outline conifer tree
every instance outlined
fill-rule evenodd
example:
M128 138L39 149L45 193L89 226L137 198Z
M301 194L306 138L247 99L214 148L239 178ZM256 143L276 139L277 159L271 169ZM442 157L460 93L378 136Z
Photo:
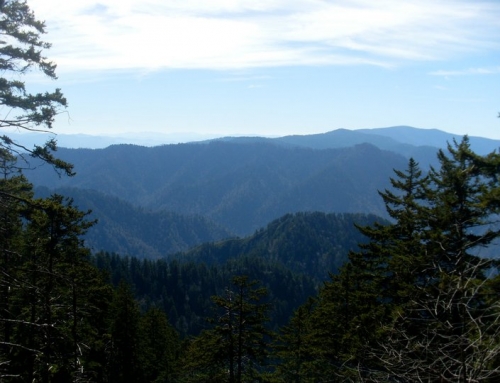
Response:
M177 360L180 349L180 342L178 338L178 334L170 324L165 314L157 308L151 308L142 316L141 321L142 334L143 334L142 345L144 377L144 382L151 382L158 383L171 381L175 373L175 364Z
M69 175L73 174L71 165L56 158L52 153L57 149L55 139L50 139L43 145L36 145L31 148L22 145L9 137L8 133L14 130L43 131L48 131L52 128L55 117L66 107L67 102L60 90L56 89L51 92L32 94L27 91L23 78L25 74L34 69L39 70L46 78L57 79L55 72L56 65L44 56L44 50L50 49L50 44L41 39L41 35L45 33L45 24L37 19L24 0L5 0L0 8L0 33L2 37L0 41L0 69L3 74L0 80L0 102L3 114L0 114L0 128L8 134L0 135L0 148L21 157L28 162L25 153L49 163Z
M429 181L422 173L415 161L410 159L406 171L395 170L396 177L390 179L393 189L380 192L392 221L388 224L375 223L371 226L357 227L370 240L365 244L359 244L360 251L349 253L349 260L330 281L325 283L319 294L318 304L311 316L311 339L317 360L322 361L316 371L321 373L322 378L335 376L340 380L355 380L360 376L366 376L371 371L381 368L377 359L372 357L372 350L384 336L382 324L389 320L393 311L410 299L419 268L423 268L425 253L422 238L425 232L425 218L426 210L422 203L425 199Z
M87 290L91 281L95 286L97 281L103 283L101 279L91 277L93 269L89 269L88 257L89 253L84 247L80 237L93 224L85 219L87 214L73 207L70 200L65 202L62 196L55 195L45 200L26 200L23 214L24 220L21 246L19 250L20 258L16 266L15 284L11 284L9 310L11 317L12 330L9 368L10 374L23 376L30 380L34 379L49 383L55 379L67 379L83 373L83 363L86 357L82 349L84 323L88 323L90 314L97 312L88 305Z
M313 380L386 382L391 381L442 381L451 382L494 381L499 378L500 313L497 301L496 279L487 278L496 263L482 256L482 250L500 235L496 222L498 211L498 154L480 157L471 151L467 136L460 143L456 142L438 153L439 167L431 169L426 177L411 159L405 172L395 170L396 178L390 180L394 189L380 192L392 221L388 225L376 224L358 228L370 241L349 255L349 262L321 289L317 303L308 320L308 332L304 335L318 368Z
M212 297L216 308L216 317L211 319L215 327L205 331L189 345L185 354L183 376L184 382L226 382L230 383L253 382L260 375L267 352L266 336L268 332L264 326L267 320L268 305L259 301L266 295L266 290L255 286L257 282L250 282L246 276L237 276L232 279L232 287L227 289L223 295Z
M0 377L10 374L11 360L10 354L14 345L13 334L16 319L12 312L13 294L19 285L18 269L22 261L22 254L21 250L23 241L22 214L24 207L23 200L29 200L32 196L31 186L15 167L16 158L6 150L0 148L1 169L3 173L0 179L0 302Z
M116 290L111 307L111 326L110 330L111 340L111 349L109 375L109 382L124 383L138 383L143 381L142 354L142 336L140 322L141 317L137 302L135 301L129 286L122 281Z
M72 166L54 157L53 153L56 149L56 141L50 138L45 144L26 147L12 139L8 134L13 131L25 130L34 132L51 130L56 116L66 107L66 100L58 88L50 92L32 94L28 92L22 77L32 70L38 70L49 79L56 79L55 65L44 56L44 51L51 46L40 37L45 33L45 24L37 19L24 0L7 0L0 3L0 67L2 74L0 81L0 130L0 167L2 174L2 183L0 190L1 275L0 286L2 306L0 310L1 343L0 373L2 377L21 374L32 376L38 373L47 381L47 366L37 371L36 364L47 363L53 371L57 369L50 365L54 359L52 342L55 338L50 333L53 327L52 317L51 299L45 294L45 315L39 316L41 294L53 291L55 276L49 272L51 268L41 267L39 260L48 255L40 241L28 242L27 231L37 226L32 220L35 212L40 216L48 214L51 202L33 201L31 187L18 171L33 165L28 162L30 156L52 165L61 172L72 175ZM55 237L51 243L62 246ZM44 286L38 285L43 280L49 280ZM42 346L41 333L46 337ZM26 364L22 366L24 356ZM25 162L19 165L18 160Z
M272 357L277 359L277 363L276 370L272 377L272 382L293 383L300 383L313 382L316 375L317 377L317 357L312 349L311 334L311 314L315 304L314 300L310 299L307 303L298 308L295 312L288 325L281 328L274 344Z
M373 354L381 363L383 370L374 372L371 377L380 381L391 379L400 379L412 381L447 381L460 382L483 381L488 378L498 377L498 367L491 365L492 358L497 358L498 348L493 345L498 342L498 310L485 302L487 275L492 266L491 260L479 257L482 249L490 244L500 233L493 224L495 210L492 205L485 206L484 197L491 194L491 187L498 187L487 182L475 160L479 158L470 150L468 138L464 137L462 141L448 146L448 154L441 150L438 154L440 168L430 170L430 186L422 203L425 210L422 234L417 243L422 252L410 283L403 290L407 296L402 305L393 307L392 320L384 325L385 337L374 350ZM391 274L397 271L400 263L398 254L388 264L388 270Z

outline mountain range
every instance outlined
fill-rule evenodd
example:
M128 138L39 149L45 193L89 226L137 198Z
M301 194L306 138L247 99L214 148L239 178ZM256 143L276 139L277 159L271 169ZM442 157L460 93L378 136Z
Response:
M421 129L408 126L396 126L392 127L350 130L346 129L338 129L319 134L301 135L292 135L274 138L253 136L249 137L234 136L230 137L221 137L214 134L180 133L136 132L110 135L73 134L31 133L11 133L10 137L26 147L30 146L34 143L40 145L49 138L55 138L58 142L58 146L66 148L101 149L112 145L129 144L143 146L158 146L162 145L195 142L206 142L214 139L252 141L266 141L320 149L346 147L362 143L370 143L380 148L400 152L407 156L406 149L414 150L419 147L441 148L454 139L460 140L462 136L445 132L437 129ZM473 149L482 155L498 149L500 141L486 138L469 135Z
M390 187L389 181L394 169L406 169L408 157L414 157L424 170L434 163L437 150L462 137L435 130L425 130L402 126L398 127L350 131L342 129L322 134L274 138L254 137L228 137L188 143L148 147L126 144L114 145L101 149L80 149L60 148L56 156L75 165L76 177L59 177L50 167L33 164L37 170L25 173L42 194L54 192L73 197L77 205L84 209L93 209L92 217L100 220L96 229L91 229L88 239L95 250L117 251L140 257L156 257L181 251L204 242L216 241L229 237L250 235L275 219L289 213L318 211L328 213L355 213L374 214L385 218L385 209L377 191ZM471 147L478 153L485 154L500 147L499 141L470 136Z

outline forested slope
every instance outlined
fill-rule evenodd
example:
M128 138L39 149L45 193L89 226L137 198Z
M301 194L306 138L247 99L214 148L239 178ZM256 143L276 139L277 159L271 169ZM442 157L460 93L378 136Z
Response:
M243 238L230 239L219 242L203 244L176 256L180 259L185 259L212 264L222 264L230 259L245 256L256 256L282 264L294 272L306 274L317 282L325 281L330 273L336 273L339 267L346 261L348 252L358 249L359 243L363 243L366 239L354 225L370 225L375 222L384 223L384 219L373 215L357 214L343 214L310 212L302 213L288 214L269 223L266 227L256 231L253 235Z
M84 211L91 210L88 218L97 220L98 224L88 230L85 236L86 245L94 251L102 251L115 252L119 254L151 259L160 258L176 252L183 251L201 243L215 241L234 236L233 234L206 218L200 216L186 215L160 210L155 211L142 207L134 206L130 203L108 195L90 189L60 188L54 191L40 186L36 191L38 196L47 197L54 192L73 198L75 205Z
M70 179L58 177L50 168L42 167L29 174L30 179L35 185L53 188L64 186L96 190L153 210L163 210L184 214L205 216L238 235L247 235L286 213L302 211L342 212L384 214L383 206L377 196L377 191L385 188L393 168L403 167L406 162L403 156L380 150L368 144L349 148L321 150L302 148L287 148L264 143L240 144L221 142L213 142L206 144L193 144L171 145L149 148L127 145L112 146L101 150L60 150L60 157L74 164L77 176Z
M294 311L310 297L317 293L317 287L311 277L305 274L295 273L278 262L271 261L257 256L243 256L231 259L219 265L208 265L202 262L171 260L143 260L106 253L97 253L94 257L95 265L109 274L115 287L123 280L129 284L142 310L146 311L153 307L158 307L168 314L168 318L182 336L197 335L211 325L205 320L213 315L211 297L224 294L234 276L244 275L251 279L260 281L268 290L266 301L272 308L269 327L275 329L287 323Z
M207 325L202 319L210 314L210 297L222 293L234 275L246 275L252 280L259 280L269 291L269 301L273 308L272 327L285 325L292 313L310 296L314 295L321 284L328 279L330 273L335 274L346 260L349 252L358 250L358 244L367 240L354 225L370 225L376 222L385 222L374 216L355 214L298 213L285 215L248 237L201 245L191 250L163 260L141 260L135 257L126 257L108 253L95 254L95 265L109 273L112 282L116 285L123 279L130 284L144 309L154 306L160 307L167 312L172 322L182 334L196 334Z

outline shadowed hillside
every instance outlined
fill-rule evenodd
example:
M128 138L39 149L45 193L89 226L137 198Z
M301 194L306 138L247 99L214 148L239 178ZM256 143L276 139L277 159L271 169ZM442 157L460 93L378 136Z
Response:
M208 219L198 216L192 216L163 211L153 211L149 209L134 206L123 200L91 190L70 188L63 188L55 190L59 194L72 197L76 206L85 211L92 210L88 218L97 220L98 224L90 228L85 236L86 245L94 251L104 251L115 252L125 255L151 259L164 257L169 254L185 250L200 243L218 240L233 236L234 235ZM45 187L37 189L37 194L45 198L51 193Z
M156 211L161 210L182 214L204 216L238 235L247 235L271 221L287 213L302 211L342 212L384 214L384 207L376 192L388 187L388 180L394 168L404 168L407 162L404 157L366 144L348 148L320 150L305 148L290 148L262 143L241 144L222 142L213 142L206 144L189 144L169 145L150 148L128 145L119 145L100 150L60 150L59 157L75 165L77 175L72 178L58 178L52 169L43 167L27 175L35 185L53 188L68 186L75 188L90 189L125 200L133 204Z

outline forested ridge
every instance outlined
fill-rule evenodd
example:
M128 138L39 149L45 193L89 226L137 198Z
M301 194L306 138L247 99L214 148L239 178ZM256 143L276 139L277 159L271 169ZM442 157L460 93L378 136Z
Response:
M58 193L39 197L24 173L36 162L61 175L75 176L73 164L57 156L55 139L28 148L4 134L0 139L0 381L5 382L100 382L104 383L161 382L193 383L198 382L441 382L499 382L500 376L500 278L498 258L483 255L496 254L500 232L498 221L500 210L500 152L478 155L471 149L468 136L449 143L447 149L437 151L437 166L422 168L413 158L393 172L376 194L388 220L365 214L332 214L305 212L283 215L252 235L206 244L168 258L152 260L102 252L93 254L83 239L96 222L89 211L78 209L73 200ZM0 104L10 111L0 118L0 127L32 131L47 131L68 103L59 89L31 95L20 78L31 68L54 80L56 66L41 54L51 45L41 40L46 25L36 19L24 0L0 1L0 30L6 37L0 41L0 68L12 77L0 77ZM366 145L361 147L374 161L363 164L356 151L345 150L333 153L347 161L320 168L313 176L301 181L297 198L311 192L314 198L327 198L327 194L314 194L322 183L340 182L346 199L332 200L332 205L346 203L348 195L363 185L365 194L378 184L380 173L368 177L376 168L401 158ZM304 162L294 161L263 173L276 178L284 171L299 173ZM255 161L244 148L215 143L216 148L234 151ZM95 169L104 185L113 172L103 166ZM309 150L311 161L325 160L327 152ZM218 164L207 162L207 166L219 168L228 152L218 150ZM248 181L272 189L259 174ZM175 192L188 196L197 182ZM205 184L207 193L219 193L215 185ZM289 161L295 149L279 153ZM256 187L242 193L253 197ZM182 166L172 158L171 169ZM353 180L365 176L362 185ZM138 160L128 167L143 166ZM229 163L236 173L237 164Z
M267 227L246 238L225 240L217 243L208 243L165 259L151 260L125 256L114 253L99 252L92 257L94 264L109 275L110 281L116 286L122 281L126 281L131 287L143 310L153 306L160 307L167 313L174 327L182 334L196 335L207 325L205 319L210 311L210 297L221 293L230 283L233 275L246 275L252 280L259 280L269 291L268 300L274 311L269 326L275 329L286 323L294 310L314 294L331 273L336 273L346 260L348 252L358 248L358 244L364 240L364 236L355 228L355 224L364 225L375 222L377 217L353 214L297 213L287 215L270 223Z
M89 229L84 238L87 246L94 251L104 251L151 259L158 259L174 253L186 250L198 244L233 237L235 235L209 219L196 215L181 214L162 210L153 210L135 206L130 203L94 190L69 188L59 188L55 190L50 190L44 187L39 187L34 189L37 197L47 197L54 193L71 197L78 208L85 211L90 210L89 219L95 219L100 223Z
M383 205L376 195L377 190L388 186L388 179L394 167L403 167L407 161L401 155L381 150L369 144L348 148L319 150L283 147L265 143L245 144L225 142L213 142L205 144L189 143L148 148L129 145L118 145L99 150L71 149L58 149L58 156L74 166L77 177L58 177L50 167L42 166L25 174L35 186L44 186L53 191L61 187L70 187L75 189L92 189L153 211L161 210L186 215L204 217L238 236L248 235L287 213L306 211L385 214ZM74 192L66 189L70 196Z
M344 213L344 214L313 212L301 212L303 213L288 214L273 221L250 236L243 238L235 238L212 243L203 244L183 253L173 255L177 258L212 264L222 264L230 259L245 256L254 256L282 264L294 272L306 274L318 283L327 279L329 273L336 273L346 260L349 251L357 249L359 244L367 239L356 229L355 225L365 226L377 222L387 222L379 217L372 215Z

